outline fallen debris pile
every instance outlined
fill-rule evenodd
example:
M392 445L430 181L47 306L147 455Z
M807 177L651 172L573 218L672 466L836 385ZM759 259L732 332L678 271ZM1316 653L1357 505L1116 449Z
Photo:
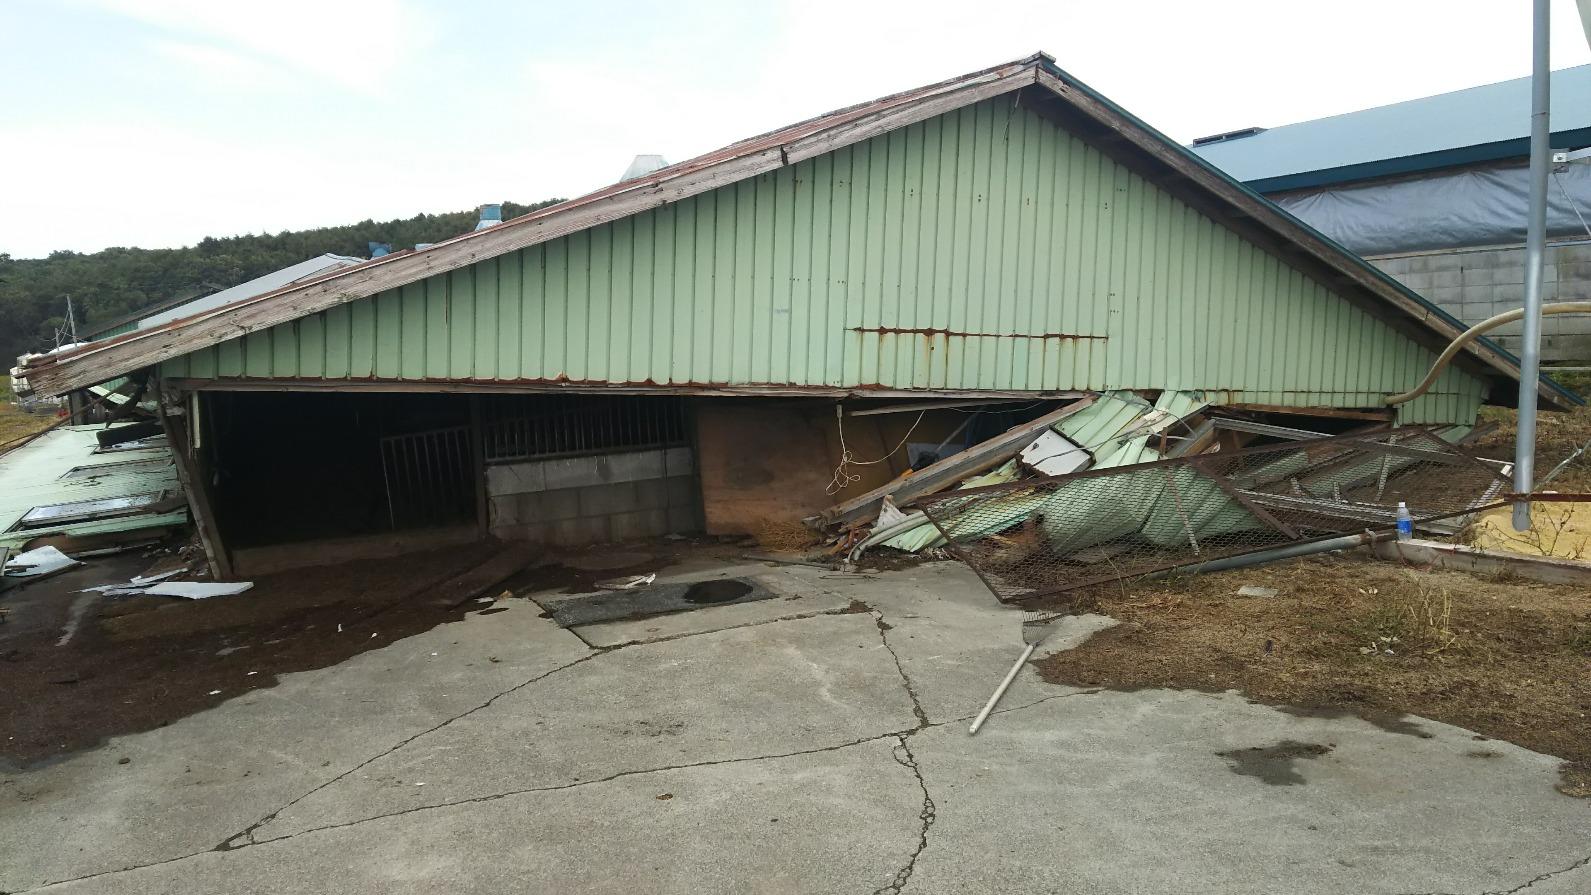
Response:
M938 530L1002 600L1029 598L1119 579L1230 568L1323 548L1338 548L1390 536L1402 507L1419 523L1472 514L1485 507L1506 484L1500 473L1421 428L1326 437L1269 446L1177 457L950 493L922 501L924 509Z
M1448 535L1506 491L1507 464L1476 460L1453 443L1470 430L1459 427L1410 427L1394 430L1383 416L1336 411L1316 421L1324 431L1277 425L1242 409L1215 404L1203 391L1165 391L1154 402L1130 391L1089 394L826 510L807 524L830 531L828 555L853 562L878 545L921 555L946 547L982 568L992 566L966 554L973 547L1008 570L1043 557L1062 564L1046 576L1069 584L1151 573L1283 544L1371 530L1388 530L1395 524L1398 501L1408 503L1422 528ZM1006 595L1031 592L1033 586L1011 584Z

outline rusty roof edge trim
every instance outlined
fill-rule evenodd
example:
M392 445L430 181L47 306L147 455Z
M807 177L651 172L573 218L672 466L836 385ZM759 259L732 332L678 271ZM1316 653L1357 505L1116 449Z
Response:
M57 369L109 351L119 353L121 349L221 317L230 316L291 294L303 294L333 281L349 279L393 264L418 268L410 283L454 268L428 270L426 264L440 252L471 240L481 241L482 248L508 241L507 236L529 225L540 223L602 200L663 186L674 180L835 130L884 116L905 106L988 84L1014 79L1013 89L1022 86L1020 75L1029 71L1028 83L1036 82L1038 66L1049 56L1037 54L832 112L729 145L656 171L645 177L609 185L579 197L522 215L489 229L464 233L419 250L396 253L289 285L268 293L145 330L131 332L65 353L48 355L27 368L27 376L40 378L39 387L52 388L48 380L58 376ZM338 304L375 294L357 289L336 294ZM472 258L469 263L525 247L513 244L497 253L484 253ZM129 360L128 370L169 358ZM256 331L242 327L228 339ZM72 382L61 391L93 384ZM581 230L607 222L597 220ZM124 374L116 371L105 378Z

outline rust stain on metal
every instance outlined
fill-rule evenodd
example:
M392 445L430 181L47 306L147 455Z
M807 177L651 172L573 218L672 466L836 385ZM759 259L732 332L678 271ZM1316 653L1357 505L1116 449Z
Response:
M897 335L920 335L928 337L997 338L1070 341L1071 340L1094 340L1105 341L1108 337L1101 335L1066 333L1045 333L1041 334L968 332L937 328L860 327L851 327L852 332Z

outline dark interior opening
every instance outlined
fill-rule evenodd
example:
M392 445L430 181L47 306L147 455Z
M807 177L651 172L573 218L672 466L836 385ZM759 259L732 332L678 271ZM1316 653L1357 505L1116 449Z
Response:
M230 548L240 548L472 523L476 520L477 481L473 441L470 436L470 397L465 395L272 392L216 392L204 394L202 451L210 481L217 524Z

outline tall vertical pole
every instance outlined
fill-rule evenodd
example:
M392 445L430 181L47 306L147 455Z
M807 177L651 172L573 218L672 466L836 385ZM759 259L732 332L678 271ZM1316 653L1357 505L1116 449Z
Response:
M1529 494L1533 487L1540 358L1542 292L1550 128L1549 0L1533 0L1532 97L1529 176L1530 180L1530 202L1527 232L1523 340L1520 368L1520 384L1514 472L1515 493ZM1529 530L1531 522L1530 502L1526 499L1514 503L1512 520L1515 531Z

